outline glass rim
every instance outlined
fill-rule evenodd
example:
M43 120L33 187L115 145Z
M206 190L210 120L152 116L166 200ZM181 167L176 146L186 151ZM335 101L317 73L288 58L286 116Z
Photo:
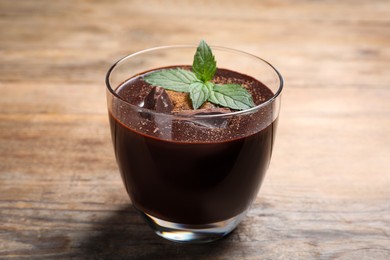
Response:
M195 45L164 45L166 46L161 46L144 49L125 56L116 61L109 69L106 74L105 80L107 89L110 93L112 95L128 105L135 110L142 112L163 116L179 118L215 118L233 116L248 114L254 113L264 107L272 103L281 95L284 85L284 81L282 76L278 70L271 64L267 61L257 56L247 52L227 47L211 45L210 48L214 50L224 51L246 56L257 60L266 64L274 71L277 76L279 80L279 85L277 90L271 98L264 102L260 104L248 109L235 111L227 113L220 114L202 115L193 115L171 114L159 112L146 108L140 107L136 105L132 104L120 96L115 91L112 87L110 83L110 77L114 69L121 63L136 56L146 53L162 50L173 49L192 48L196 49L198 47ZM138 74L132 75L134 76Z

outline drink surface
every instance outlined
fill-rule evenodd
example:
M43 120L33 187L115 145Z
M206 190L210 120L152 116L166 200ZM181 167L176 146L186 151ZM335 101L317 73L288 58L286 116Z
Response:
M208 119L187 119L138 111L119 100L113 102L113 107L109 114L112 136L116 157L124 183L135 207L148 214L166 221L187 224L202 224L218 222L234 217L247 209L256 196L270 161L277 120L273 118L271 106L247 115L230 116ZM260 82L248 76L229 70L219 69L215 77L216 81L242 84L252 93L254 101L257 105L273 97L273 92ZM143 81L141 74L118 87L116 91L121 98L134 105L142 105L143 100L152 87Z

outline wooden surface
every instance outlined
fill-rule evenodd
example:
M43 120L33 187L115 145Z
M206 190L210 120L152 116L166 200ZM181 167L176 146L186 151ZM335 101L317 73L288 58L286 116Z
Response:
M390 1L338 1L257 1L253 0L229 1L150 1L102 1L0 0L0 258L21 259L251 259L390 259L390 5ZM248 215L234 233L219 242L196 246L173 244L154 235L132 208L119 176L111 143L106 108L104 77L109 66L116 60L129 53L149 47L171 44L197 44L201 38L212 44L236 48L261 56L275 65L286 78L279 128L272 162L259 196Z

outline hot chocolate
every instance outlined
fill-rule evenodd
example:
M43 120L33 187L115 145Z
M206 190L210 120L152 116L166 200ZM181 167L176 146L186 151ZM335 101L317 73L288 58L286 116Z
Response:
M271 105L257 112L230 116L236 111L227 111L218 107L195 110L177 109L178 104L169 104L166 94L142 80L150 71L132 77L114 90L121 101L112 101L113 112L109 113L112 137L117 161L125 185L135 207L145 213L166 221L191 225L213 223L234 217L246 210L256 196L270 161L277 122L273 114ZM268 87L252 77L226 69L218 69L213 80L217 82L242 84L252 95L254 103L258 105L272 98L274 94ZM135 109L128 111L121 102L126 102L126 106L132 105ZM158 112L149 109L164 109ZM164 100L168 102L165 107Z

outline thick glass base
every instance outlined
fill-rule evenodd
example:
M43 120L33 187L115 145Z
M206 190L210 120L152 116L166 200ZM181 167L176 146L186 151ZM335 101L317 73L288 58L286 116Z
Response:
M141 214L149 225L154 230L156 234L164 238L175 242L186 243L205 243L214 241L219 239L225 236L235 229L245 215L246 211L234 217L227 220L213 223L203 224L198 225L182 224L175 223L162 220L152 216L143 212L140 212Z

